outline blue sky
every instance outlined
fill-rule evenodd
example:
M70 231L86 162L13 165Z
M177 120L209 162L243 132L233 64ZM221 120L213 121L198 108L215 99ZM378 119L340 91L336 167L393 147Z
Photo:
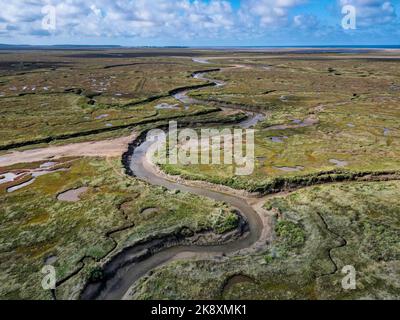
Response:
M400 8L400 0L216 0L37 0L0 0L0 43L33 44L117 44L131 46L153 45L158 46L168 45L197 46L279 46L302 45L369 45L400 44L400 19L398 15ZM352 5L356 10L356 29L344 30L342 24L343 15L341 11L344 5Z

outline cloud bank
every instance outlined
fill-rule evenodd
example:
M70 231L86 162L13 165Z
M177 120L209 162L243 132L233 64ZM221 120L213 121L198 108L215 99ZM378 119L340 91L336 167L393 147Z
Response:
M9 1L1 0L0 23L0 38L41 38L50 36L54 38L72 39L76 37L99 38L151 39L156 38L175 39L176 43L199 39L248 39L260 37L275 30L282 32L291 33L296 31L305 33L324 34L333 27L320 22L317 12L307 12L308 0L241 0L239 6L234 6L231 1L223 0L123 0L110 1L106 0L15 0ZM357 9L357 20L360 28L373 28L379 25L393 25L398 23L395 7L391 1L377 0L338 0L336 4L338 8L344 5L354 5ZM54 6L56 15L55 29L47 30L43 28L42 21L45 15L42 11L46 5ZM333 25L340 25L340 14ZM302 7L302 13L297 14L293 11Z

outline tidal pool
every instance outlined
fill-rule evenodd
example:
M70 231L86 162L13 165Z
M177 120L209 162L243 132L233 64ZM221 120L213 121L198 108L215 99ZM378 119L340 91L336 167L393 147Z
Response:
M289 138L286 136L282 136L278 137L278 136L276 137L272 137L270 138L272 142L279 143L283 143L284 141L285 140Z
M94 119L100 120L98 119L101 119L106 118L110 115L108 114L102 114L98 116Z
M1 184L14 181L19 175L12 173L3 173L5 174L0 174L0 184Z
M272 168L287 172L296 172L301 171L305 168L301 166L291 167L285 167L287 166L280 167L276 166Z
M173 105L166 103L162 103L157 105L156 104L155 109L157 109L161 110L166 109L179 109L179 105L177 104Z
M198 58L193 58L192 61L195 62L203 64L210 64L210 62L204 59Z
M36 179L36 178L44 175L53 173L61 171L65 171L68 169L58 169L60 170L46 171L42 171L32 172L31 174L32 178L29 180L23 183L11 187L6 190L10 193L16 191L25 187L33 183Z
M48 168L53 166L57 164L57 162L45 162L47 163L42 163L44 164L40 165L40 168Z

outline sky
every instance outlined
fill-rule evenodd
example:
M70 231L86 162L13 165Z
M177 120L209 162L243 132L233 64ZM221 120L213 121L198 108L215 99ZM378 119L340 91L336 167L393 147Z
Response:
M0 43L41 45L62 44L143 46L295 46L318 45L400 45L400 0L213 0L29 0L0 0Z

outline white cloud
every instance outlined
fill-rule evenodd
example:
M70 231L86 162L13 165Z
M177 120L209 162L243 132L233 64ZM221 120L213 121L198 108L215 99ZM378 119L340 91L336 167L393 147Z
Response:
M317 18L313 15L305 15L301 14L303 15L297 15L293 17L293 20L294 26L303 30L311 31L315 31L317 30L319 26L319 22Z
M293 28L304 31L311 31L324 28L313 14L292 14L292 10L296 7L307 3L307 0L241 0L240 9L234 9L228 0L117 0L113 1L105 0L4 0L1 6L0 15L0 35L11 39L19 37L42 36L49 35L49 31L43 30L41 22L43 18L41 8L48 4L56 6L57 20L56 30L50 32L55 38L64 39L71 39L88 37L131 38L146 39L153 38L172 39L174 43L179 43L183 40L210 39L238 39L262 37L270 30L281 28L281 31ZM358 13L358 26L363 26L390 23L397 17L393 4L387 0L336 0L339 5L351 4L356 6Z
M290 9L298 5L302 4L306 2L306 0L242 0L242 5L239 14L242 21L248 26L258 26L262 27L275 26L279 26L288 22L288 13Z
M167 0L121 0L113 2L106 0L95 0L89 1L79 0L49 1L27 0L14 0L4 5L0 13L0 20L10 26L14 26L24 35L36 33L42 17L41 8L47 4L55 5L57 16L57 28L54 34L74 36L85 35L154 37L153 36L187 37L198 36L220 35L232 29L235 24L235 13L228 1L220 0L211 0L211 2L182 0L173 1Z
M43 0L13 0L4 4L0 13L0 20L9 27L13 27L22 35L36 34L40 33L40 22L43 17L40 9L47 4L51 4L56 7L57 17L57 28L53 34L71 36L86 35L150 37L165 36L186 38L197 37L221 37L245 30L250 31L254 28L281 24L287 22L288 11L293 7L304 2L304 0L242 0L240 10L234 10L228 0L196 0L192 1L188 0L120 0L116 1L100 0Z

